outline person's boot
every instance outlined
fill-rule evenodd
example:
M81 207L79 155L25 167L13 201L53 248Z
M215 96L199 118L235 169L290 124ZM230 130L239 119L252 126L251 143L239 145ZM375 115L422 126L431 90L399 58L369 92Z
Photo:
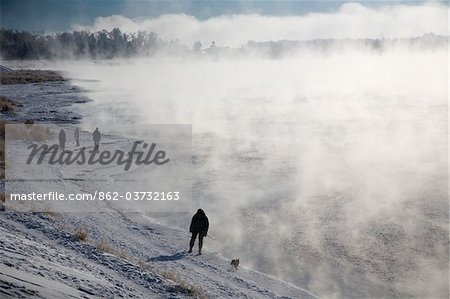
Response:
M198 255L202 255L201 250L201 248L199 248Z
M192 248L191 246L188 252L188 253L192 253Z

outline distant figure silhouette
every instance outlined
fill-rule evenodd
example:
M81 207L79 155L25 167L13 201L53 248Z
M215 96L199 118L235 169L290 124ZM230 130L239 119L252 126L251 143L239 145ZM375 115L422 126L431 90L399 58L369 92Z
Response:
M79 146L80 145L79 140L79 136L80 133L79 130L78 126L75 130L74 135L76 143L76 146Z
M205 213L202 209L198 209L197 213L193 216L190 226L190 231L192 234L190 242L190 248L188 252L189 253L191 253L196 239L197 235L199 236L199 250L198 254L201 255L201 253L203 242L203 238L208 235L207 234L209 227L209 223L208 218Z
M66 136L65 132L62 128L59 133L59 147L61 151L64 151L65 150Z
M97 151L99 148L99 143L101 139L101 134L97 127L93 133L94 147L94 151Z

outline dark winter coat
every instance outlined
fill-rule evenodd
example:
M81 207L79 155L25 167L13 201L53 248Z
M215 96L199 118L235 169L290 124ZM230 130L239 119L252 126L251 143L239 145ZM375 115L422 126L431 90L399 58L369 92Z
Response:
M209 224L208 217L207 217L202 209L199 209L196 214L192 217L192 219L190 227L190 232L195 233L199 233L203 235L203 236L207 235L208 230L209 228Z
M64 130L62 128L59 133L59 138L60 142L65 142L66 140L66 135Z
M99 142L101 140L101 136L99 131L97 128L95 131L94 129L93 135L93 139L95 142Z

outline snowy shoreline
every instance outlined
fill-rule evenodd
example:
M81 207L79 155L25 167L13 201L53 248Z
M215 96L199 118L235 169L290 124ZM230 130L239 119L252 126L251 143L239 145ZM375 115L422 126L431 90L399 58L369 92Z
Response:
M47 298L65 298L70 296L84 298L112 297L157 298L165 297L178 298L193 297L206 298L315 298L310 292L271 276L242 267L236 271L232 270L228 259L215 252L208 251L207 245L203 256L194 256L185 253L189 237L185 231L161 225L156 221L140 213L125 213L102 202L97 204L95 213L62 213L51 211L40 213L24 213L13 211L2 212L0 218L1 227L0 246L3 252L1 262L5 265L0 272L0 292L7 297L21 296ZM81 117L74 104L89 101L81 89L66 82L50 82L36 84L6 85L0 86L0 92L22 104L16 115L7 116L6 120L12 122L22 122L30 119L36 122L67 124L77 123ZM63 188L84 192L97 188L87 175L79 180L56 182ZM107 136L110 146L116 146L122 142L130 142L126 137ZM111 176L111 169L104 173ZM83 138L89 138L86 131Z
M28 121L43 123L66 124L77 124L81 118L81 114L77 109L76 104L81 104L91 101L84 94L85 91L79 87L71 84L66 81L53 81L53 82L19 84L10 84L0 85L0 94L9 98L21 105L15 108L15 112L10 114L2 114L2 118L8 122L18 123Z

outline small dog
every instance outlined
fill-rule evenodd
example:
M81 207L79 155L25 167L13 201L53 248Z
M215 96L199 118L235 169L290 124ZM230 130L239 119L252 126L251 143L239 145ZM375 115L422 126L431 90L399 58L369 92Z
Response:
M237 259L232 259L230 263L230 265L232 265L237 271L237 269L239 265L239 258L235 258Z

